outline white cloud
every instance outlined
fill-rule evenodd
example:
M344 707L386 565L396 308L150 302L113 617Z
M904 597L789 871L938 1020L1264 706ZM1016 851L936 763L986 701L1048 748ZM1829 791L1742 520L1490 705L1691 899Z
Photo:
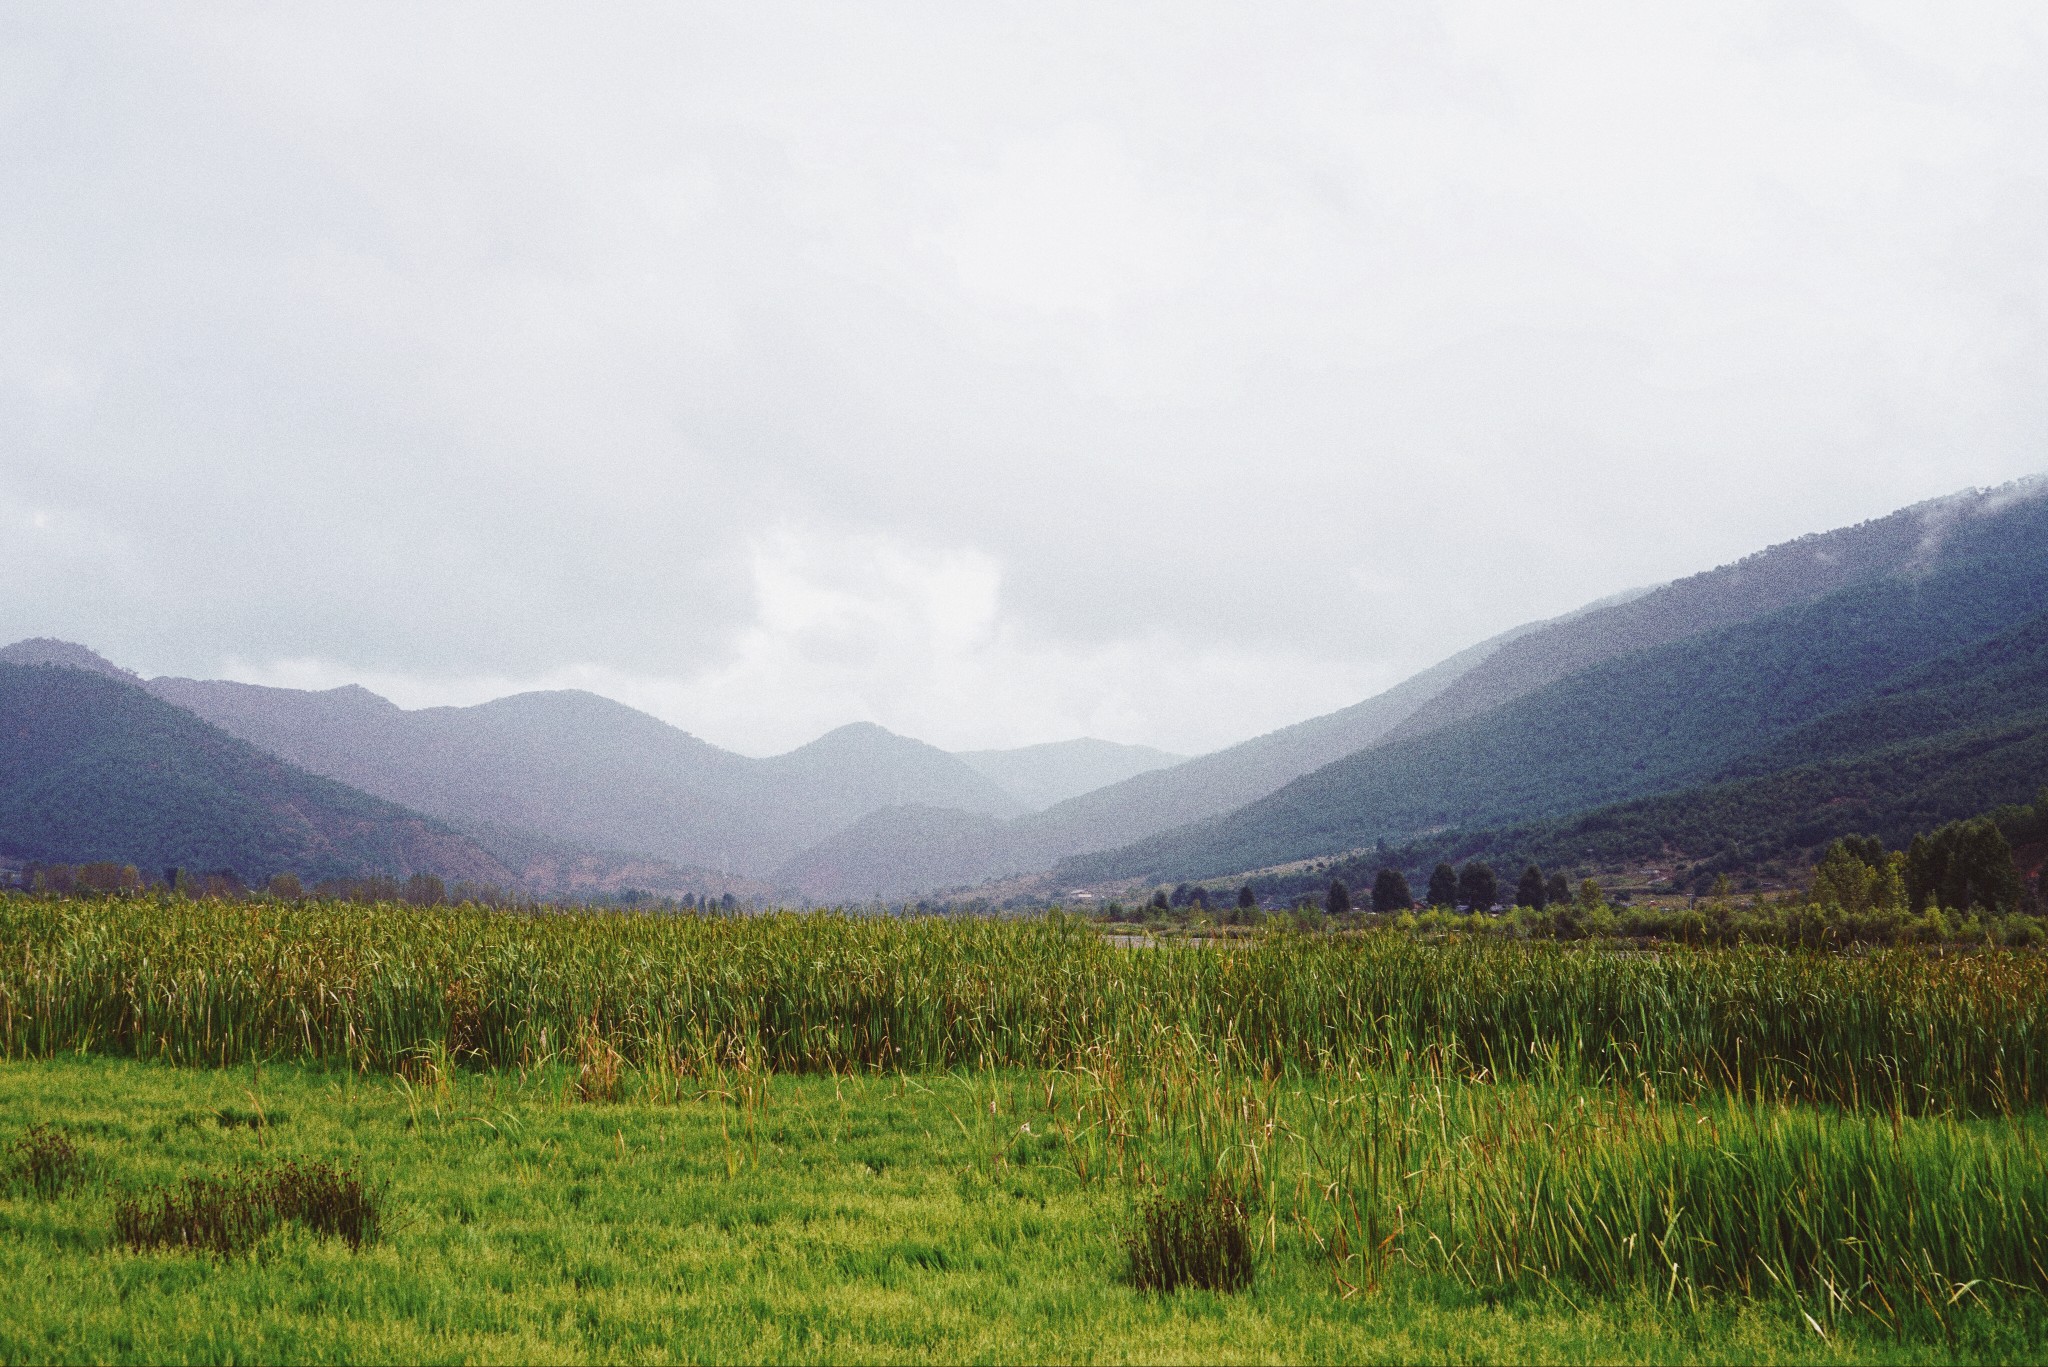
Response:
M2048 25L2037 6L1979 7L1930 21L1909 7L1224 7L840 7L477 11L350 7L144 11L19 4L0 19L0 481L18 536L0 539L0 634L73 636L148 671L292 670L419 698L580 679L745 748L775 748L860 716L960 745L1050 739L1082 729L1187 749L1307 715L1509 625L1960 487L2035 470L2047 435Z
M1240 739L1247 723L1258 731L1348 703L1394 678L1369 667L1332 668L1307 656L1280 657L1198 648L1160 638L1087 647L1035 641L1003 616L1000 568L990 556L970 550L916 547L885 536L783 526L753 546L754 618L714 663L689 676L653 676L586 662L521 677L483 675L431 678L400 672L364 671L317 659L228 660L222 676L277 687L326 688L357 682L406 707L471 704L529 688L584 688L641 708L716 743L756 755L780 753L848 721L868 720L951 749L991 748L1075 735L1155 743L1195 753Z

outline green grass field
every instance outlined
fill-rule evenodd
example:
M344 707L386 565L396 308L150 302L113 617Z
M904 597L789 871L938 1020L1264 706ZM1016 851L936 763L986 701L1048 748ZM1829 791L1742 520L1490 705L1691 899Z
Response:
M1120 951L1072 922L889 921L830 916L706 919L254 903L0 897L0 1259L0 1359L19 1360L608 1359L775 1360L2037 1360L2048 1355L2048 1118L2042 1108L2048 965L2028 953L1814 955L1749 949L1662 953L1278 933L1216 948ZM361 1177L379 1215L358 1251L298 1207L225 1253L123 1243L137 1210L206 1177L255 1191L280 1162ZM1127 1242L1162 1201L1250 1250L1246 1290L1139 1290Z
M0 1356L8 1360L803 1360L1911 1361L2034 1357L2039 1333L1987 1316L1959 1318L1957 1338L1896 1337L1871 1324L1845 1323L1825 1342L1784 1303L1547 1293L1485 1294L1452 1278L1390 1268L1378 1289L1346 1295L1327 1260L1286 1239L1242 1295L1139 1293L1124 1283L1130 1183L1080 1177L1056 1136L1063 1098L1047 1109L1042 1077L1018 1072L774 1078L754 1098L578 1103L568 1069L452 1076L445 1087L297 1066L192 1070L120 1060L67 1058L0 1065L0 1136L53 1122L78 1138L85 1171L51 1198L16 1189L0 1205ZM287 1226L236 1258L122 1251L111 1236L115 1196L289 1154L353 1164L383 1190L384 1234L360 1253ZM268 1128L220 1124L219 1112L274 1118Z

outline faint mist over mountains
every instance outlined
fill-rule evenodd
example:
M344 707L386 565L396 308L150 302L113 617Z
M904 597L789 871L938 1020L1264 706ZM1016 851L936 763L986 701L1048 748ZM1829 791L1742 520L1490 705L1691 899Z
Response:
M1799 762L1826 765L1856 739L1823 726L1830 709L1855 702L1894 676L2048 610L2048 485L2033 481L1931 501L1869 522L1777 545L1729 565L1503 633L1352 706L1193 759L1091 739L956 755L866 722L843 726L787 753L759 760L725 750L631 707L578 690L525 692L474 706L405 710L357 685L314 691L169 677L144 681L77 644L40 637L0 649L0 661L43 725L83 739L9 772L0 848L114 848L117 831L57 795L62 774L104 788L123 766L146 763L212 775L197 787L156 787L153 846L181 800L203 814L202 791L225 793L249 857L357 866L378 847L419 865L428 833L448 865L563 894L620 887L791 894L817 901L911 897L1019 878L1039 887L1204 876L1321 856L1463 824L1526 822L1728 777L1739 759L1791 730L1834 739ZM2039 679L2007 661L1990 721L2024 719ZM384 843L341 842L329 809L357 811ZM177 760L149 759L151 717L180 739ZM1901 744L1947 734L1922 717ZM75 832L52 826L52 811L71 811ZM76 706L61 702L65 679L75 680Z
M957 752L957 757L1016 797L1029 809L1041 809L1144 773L1172 767L1188 758L1147 746L1116 743L1092 738L1080 738L1004 750Z
M1873 522L1794 542L1526 637L1480 666L1504 665L1488 680L1476 669L1462 679L1512 697L1492 707L1443 708L1432 723L1420 712L1381 745L1355 752L1229 814L1061 865L1060 876L1075 881L1209 876L1348 851L1382 840L1406 841L1428 830L1529 821L1718 781L1786 736L1870 697L1892 680L2048 611L2048 487L2037 482L1926 503ZM2027 676L1996 721L2048 706L2048 675ZM1809 764L1854 753L1864 725L1836 731L1827 753L1803 752ZM1930 724L1905 739L1920 740L1943 729ZM1993 800L2031 798L2031 787Z
M81 670L124 681L138 682L141 676L115 665L85 646L51 638L28 638L0 649L0 663L27 665L48 665Z
M783 860L881 806L912 801L1003 816L1021 812L1024 805L964 763L930 746L864 723L844 727L785 755L756 760L721 749L625 705L581 691L529 692L473 706L403 710L359 688L312 692L215 681L159 678L145 685L154 693L308 769L475 831L518 833L588 847L632 851L741 876L765 877Z

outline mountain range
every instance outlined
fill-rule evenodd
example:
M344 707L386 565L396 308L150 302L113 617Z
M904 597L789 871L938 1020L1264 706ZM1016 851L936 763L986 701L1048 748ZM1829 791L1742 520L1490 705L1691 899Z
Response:
M0 727L75 738L0 767L0 853L55 858L54 850L116 850L119 812L163 818L131 840L137 858L337 870L426 868L556 896L619 889L794 895L817 901L918 896L1006 879L1042 894L1234 875L1309 861L1423 860L1461 850L1568 863L1627 857L1726 865L1747 857L1802 858L1799 836L1856 823L1885 831L1957 801L2030 799L2035 712L2048 707L2048 678L2034 634L2048 631L2048 485L2031 483L1937 499L1863 524L1801 538L1699 574L1499 634L1352 706L1193 759L1096 740L957 754L860 722L768 759L738 755L612 700L577 691L530 692L471 707L404 709L359 687L310 691L181 678L142 679L71 643L37 640L0 650L7 681ZM142 808L85 797L124 772L149 773ZM210 846L197 836L209 812L235 837Z
M359 686L311 691L169 677L146 680L73 643L38 638L0 649L0 663L59 670L79 685L78 707L103 707L112 695L75 677L82 674L146 695L242 743L242 749L375 798L474 842L499 880L539 893L603 892L626 886L668 893L738 890L767 897L777 865L877 808L919 803L978 814L1013 816L1077 791L1178 762L1166 751L1089 739L956 756L865 722L843 726L789 753L758 760L718 748L648 715L588 692L529 692L473 706L405 710ZM0 851L56 859L42 833L0 825ZM289 844L274 840L236 845L243 866L269 867ZM472 859L459 873L468 878L484 869Z
M432 872L451 879L506 886L512 872L480 845L441 823L296 768L156 698L111 669L0 661L0 850L45 862L137 864L157 877L163 869L238 870L245 876L292 870L309 879Z
M1411 860L1508 851L1552 859L1699 858L1761 839L1776 857L1861 828L1908 835L1932 808L1911 798L1933 753L1950 755L1941 780L1969 795L1956 815L2031 796L2040 776L1986 765L1986 747L2021 742L2030 716L2048 707L2048 658L2029 646L2048 611L2048 505L2037 488L1938 501L1832 538L1810 538L1791 547L1831 555L1847 540L1866 552L1857 577L1839 584L1840 556L1809 582L1818 595L1738 622L1603 659L1495 706L1351 754L1228 814L1059 866L1059 878L1079 882L1198 879L1408 841ZM1833 806L1832 820L1784 804L1793 793ZM1820 792L1847 764L1862 776L1855 790ZM1640 615L1669 589L1620 608ZM1587 838L1628 828L1630 841ZM1721 573L1736 581L1753 559ZM1697 593L1699 578L1671 586Z

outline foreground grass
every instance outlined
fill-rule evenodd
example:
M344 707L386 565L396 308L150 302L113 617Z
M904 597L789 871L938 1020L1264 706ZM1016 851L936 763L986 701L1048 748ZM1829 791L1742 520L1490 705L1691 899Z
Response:
M76 1140L83 1169L54 1195L16 1184L0 1200L0 1359L21 1360L1014 1360L1878 1361L2039 1359L2045 1346L2039 1323L1983 1314L1959 1318L1946 1338L1901 1341L1856 1318L1823 1340L1785 1303L1529 1292L1489 1295L1448 1277L1392 1266L1376 1290L1346 1296L1324 1260L1293 1239L1270 1246L1247 1293L1147 1295L1127 1286L1122 1241L1138 1182L1081 1174L1061 1138L1062 1102L1035 1073L981 1071L898 1076L772 1076L660 1103L582 1104L568 1068L438 1075L423 1083L295 1065L196 1070L122 1060L64 1057L0 1065L0 1143L47 1123ZM226 1172L288 1157L351 1165L382 1186L383 1236L359 1252L286 1226L238 1258L122 1251L111 1234L117 1200L205 1172Z

